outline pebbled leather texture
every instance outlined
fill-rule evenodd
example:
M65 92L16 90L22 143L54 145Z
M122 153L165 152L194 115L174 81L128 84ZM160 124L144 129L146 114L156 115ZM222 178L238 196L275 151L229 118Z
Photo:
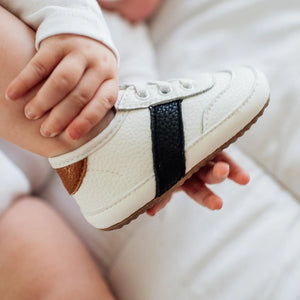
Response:
M184 139L181 104L182 100L178 100L173 102L149 107L151 114L152 145L154 169L156 180L156 197L158 197L168 190L182 178L185 174L185 166Z

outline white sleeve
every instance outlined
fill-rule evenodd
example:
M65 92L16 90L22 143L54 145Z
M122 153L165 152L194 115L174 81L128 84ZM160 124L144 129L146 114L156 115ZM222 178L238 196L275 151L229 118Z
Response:
M115 54L118 57L117 51L114 45L109 31L99 6L96 0L0 0L0 5L5 8L31 27L36 31L36 49L38 49L41 41L48 37L59 34L73 34L86 36L92 38L101 42L110 48Z
M28 180L24 174L10 159L5 156L3 152L0 151L0 188L1 192L0 199L0 216L13 201L22 195L28 194L30 191L30 184Z

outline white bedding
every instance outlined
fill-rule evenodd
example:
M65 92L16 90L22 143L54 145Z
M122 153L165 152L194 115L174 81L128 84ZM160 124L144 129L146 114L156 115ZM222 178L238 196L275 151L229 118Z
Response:
M300 2L296 0L273 0L239 1L185 0L184 4L179 0L170 0L165 2L160 12L152 22L151 33L158 53L160 73L162 77L174 77L196 73L200 70L222 69L238 65L253 65L263 70L269 78L271 87L271 104L263 120L254 127L238 145L283 184L300 198L299 172L300 162L300 103L299 99L300 91Z
M120 299L273 299L300 299L300 266L298 257L300 252L300 210L299 206L300 192L299 178L300 156L300 103L298 97L300 93L300 73L299 69L300 51L300 1L263 0L255 1L167 0L151 23L151 34L157 53L159 71L161 78L188 76L212 69L218 70L243 64L254 65L266 72L270 80L272 94L270 106L262 120L237 144L248 156L236 148L231 148L232 154L249 169L252 179L251 184L245 188L226 183L216 188L217 192L224 197L225 203L222 212L209 212L188 201L184 195L177 195L168 208L161 213L155 222L143 222L120 252L109 271L109 277Z
M130 27L114 16L107 17L118 47L121 47L121 81L151 79L158 76L157 67L162 78L194 74L200 71L215 70L242 64L255 65L266 72L270 80L272 95L270 107L258 124L236 145L229 150L250 172L252 179L248 187L240 187L228 182L214 188L226 201L221 212L211 212L199 206L182 194L177 194L169 205L154 218L144 216L119 231L102 233L90 227L82 218L76 206L63 190L56 176L52 176L40 193L69 219L93 253L119 299L124 300L195 300L203 299L207 300L300 299L300 218L300 187L299 183L300 171L300 103L298 99L300 92L299 60L300 46L300 5L299 1L265 0L242 1L234 0L223 1L204 0L165 0L164 4L150 25L150 33L158 55L153 55L147 30L144 26ZM43 162L34 157L37 166L48 176ZM22 169L30 177L35 172L23 164Z

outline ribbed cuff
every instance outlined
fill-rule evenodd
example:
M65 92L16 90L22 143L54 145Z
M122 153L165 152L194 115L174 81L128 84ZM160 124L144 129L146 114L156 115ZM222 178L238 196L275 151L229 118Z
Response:
M66 11L63 13L59 13L53 14L49 16L42 22L37 31L36 35L36 39L35 46L38 51L41 42L48 37L60 34L72 34L85 36L96 40L102 43L109 48L115 55L119 64L119 54L112 40L110 33L106 24L104 20L103 15L100 19L98 15L89 14L85 14L79 11L71 11L73 12Z

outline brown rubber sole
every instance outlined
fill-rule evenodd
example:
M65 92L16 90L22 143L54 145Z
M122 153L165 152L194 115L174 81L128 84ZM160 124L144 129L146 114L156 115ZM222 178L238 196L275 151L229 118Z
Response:
M107 228L100 230L109 231L119 229L128 224L135 219L141 214L152 207L163 199L167 197L172 193L188 179L194 174L199 171L199 169L205 165L215 157L219 153L233 143L247 131L251 128L251 127L259 118L259 117L263 115L264 111L268 105L270 98L267 102L263 108L242 130L220 147L207 157L201 161L195 166L179 181L170 189L159 197L155 198L142 207L127 218L120 222Z

